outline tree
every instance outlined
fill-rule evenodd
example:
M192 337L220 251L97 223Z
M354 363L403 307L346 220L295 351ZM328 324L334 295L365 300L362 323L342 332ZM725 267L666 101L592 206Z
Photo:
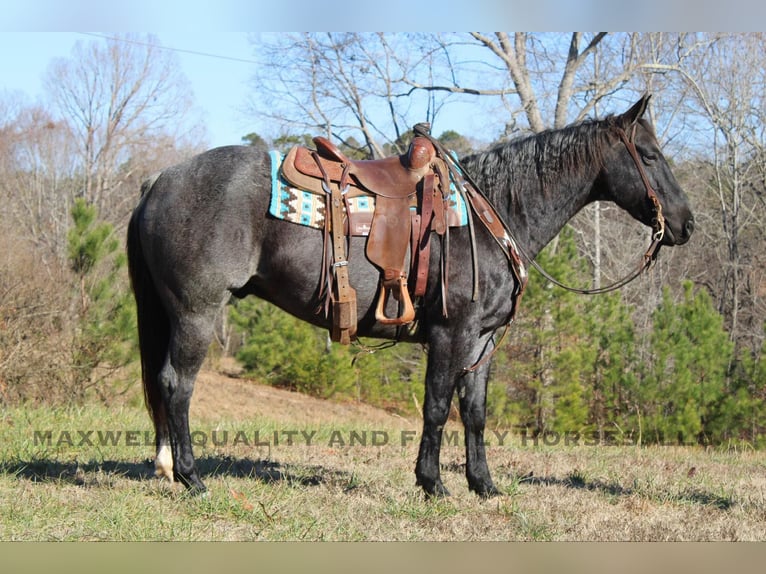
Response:
M288 388L317 396L328 397L346 392L353 387L353 373L344 367L342 359L343 349L325 343L326 333L292 317L283 311L263 301L250 298L238 302L231 308L230 315L233 323L243 331L244 337L243 345L236 354L249 374L257 375L259 379L275 386Z
M69 381L71 395L82 398L87 390L112 377L136 357L137 346L134 302L128 288L123 279L126 258L120 249L120 241L115 237L113 225L97 221L95 207L89 205L82 199L76 199L72 209L73 226L68 233L68 254L70 265L78 286L71 343L72 373Z
M728 401L729 380L728 376L734 356L734 348L724 329L721 315L717 313L707 292L703 289L694 290L692 282L686 280L682 302L674 303L668 289L664 290L663 301L653 315L654 327L651 338L652 359L649 370L642 383L640 403L644 412L643 435L650 440L677 442L682 444L718 442L721 437L712 431L729 425L721 423L720 418Z
M40 103L31 104L18 94L0 94L0 243L10 254L0 264L4 278L0 300L0 379L0 390L13 387L13 398L72 401L94 389L106 400L113 383L130 374L126 362L135 356L131 340L134 330L123 257L118 255L124 234L118 231L137 201L140 183L145 177L200 146L203 135L188 112L191 94L172 55L136 36L122 36L111 40L77 44L70 58L53 61L46 76L46 92Z
M728 400L721 410L725 412L721 422L714 431L725 440L731 441L743 440L752 445L763 447L766 443L766 386L766 341L757 353L745 348L741 348L731 386L727 395Z
M37 105L30 105L20 98L16 108L7 116L4 124L0 124L0 138L3 148L0 154L0 184L1 210L9 229L14 228L16 234L26 236L39 252L40 258L47 264L65 259L66 232L69 228L71 201L78 187L77 165L73 158L72 134L65 122L55 120L49 112Z
M275 386L284 387L320 397L351 398L402 412L412 410L412 396L423 396L422 382L425 375L425 360L420 347L404 344L380 353L371 353L356 347L346 347L330 342L326 330L312 326L261 300L248 298L236 302L230 309L231 320L242 336L243 342L236 354L248 374Z
M498 95L498 91L480 89L480 83L470 87L462 87L455 75L442 84L443 79L450 78L450 49L439 36L422 34L353 33L312 33L269 35L261 36L258 48L263 55L263 62L253 80L255 90L251 104L252 112L276 122L279 126L319 133L348 145L350 137L354 137L365 150L364 156L372 158L387 155L382 145L391 145L418 122L427 121L437 127L439 114L453 94L487 95ZM284 67L286 57L292 66ZM396 154L405 151L394 146Z
M582 311L583 299L572 293L558 289L535 272L531 272L531 276L522 300L523 308L514 324L507 350L497 354L508 355L499 360L501 364L509 364L507 375L499 366L495 373L505 385L508 400L504 417L509 423L529 429L536 433L548 431L582 431L588 424L589 382L586 378L589 364L593 363L591 346L586 344L584 329L586 325ZM538 256L538 262L549 271L566 281L576 281L584 275L583 260L579 258L571 229L565 229L559 240L546 247Z
M260 135L254 132L251 132L241 138L242 144L244 145L255 146L259 145L266 146L266 141Z
M444 145L446 149L450 150L455 152L459 158L465 156L469 155L474 152L473 145L469 142L467 138L454 130L447 130L438 137L439 141Z
M687 59L681 75L691 92L689 116L698 118L699 130L707 136L699 142L704 191L702 199L706 208L702 211L699 226L706 239L706 248L712 247L699 277L718 298L718 308L726 318L731 338L738 345L745 341L753 352L761 348L762 334L761 326L766 316L766 306L760 294L764 283L762 243L765 237L766 207L763 191L766 180L766 72L761 65L766 52L766 36L759 34L697 35L686 38L687 42L705 43L706 49ZM716 262L712 273L710 261Z
M102 217L115 222L125 217L134 204L139 181L149 174L144 158L163 154L163 148L171 148L183 141L198 146L201 135L195 123L189 121L192 101L188 82L181 72L174 54L161 49L156 38L149 36L123 35L101 41L78 42L73 49L71 58L54 60L49 67L45 80L45 87L62 118L71 130L79 158L78 165L81 177L79 195L98 210ZM128 182L130 192L122 191L121 187ZM138 183L133 177L140 171Z
M7 403L38 399L54 401L62 396L64 369L68 368L69 361L60 361L62 344L59 337L70 302L70 276L66 273L43 265L34 245L22 235L13 232L14 226L4 227L0 235L0 402Z
M282 134L272 140L272 145L281 152L286 154L293 146L298 145L311 146L312 144L311 140L312 136L308 134L299 135L289 134Z
M635 423L636 391L639 378L640 364L633 315L634 309L624 303L619 293L611 293L587 300L584 305L587 337L594 350L591 356L592 362L588 366L589 408L589 419L597 436L603 441L610 435L619 434L623 440L633 439L639 434Z

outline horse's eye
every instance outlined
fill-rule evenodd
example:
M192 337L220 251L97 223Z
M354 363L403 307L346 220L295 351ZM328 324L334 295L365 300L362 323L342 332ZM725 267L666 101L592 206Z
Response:
M658 155L654 153L648 152L646 152L642 154L642 158L645 164L649 165L653 163L658 159Z

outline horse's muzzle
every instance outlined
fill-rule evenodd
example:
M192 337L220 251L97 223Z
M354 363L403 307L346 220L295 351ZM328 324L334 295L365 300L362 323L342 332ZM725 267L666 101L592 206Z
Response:
M666 224L665 235L662 243L666 245L682 245L688 242L695 229L695 221L693 215L690 215L683 224L679 230L674 230L672 226Z

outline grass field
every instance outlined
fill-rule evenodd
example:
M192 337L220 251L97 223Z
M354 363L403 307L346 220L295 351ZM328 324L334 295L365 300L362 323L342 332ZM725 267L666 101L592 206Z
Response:
M205 372L196 389L191 415L198 465L210 491L208 497L188 497L182 488L153 478L151 426L142 405L132 403L110 408L97 405L66 409L9 408L0 417L0 540L178 540L476 540L655 541L766 540L766 456L758 451L669 447L602 446L531 443L516 435L488 434L488 462L503 496L484 501L468 491L465 481L461 426L456 420L447 425L453 441L442 450L443 480L454 496L443 500L426 500L413 478L421 422L404 419L364 405L332 403Z

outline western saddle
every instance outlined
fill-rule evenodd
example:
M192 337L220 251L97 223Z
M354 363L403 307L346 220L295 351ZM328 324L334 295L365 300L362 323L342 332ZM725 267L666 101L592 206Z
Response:
M375 317L381 324L401 326L412 323L417 316L411 298L424 296L428 275L431 230L442 236L448 233L448 216L450 177L460 176L452 159L435 139L430 137L428 124L418 124L407 153L375 160L351 160L325 137L313 137L316 150L297 145L289 151L282 164L281 173L286 181L297 188L325 196L324 259L319 297L327 314L332 307L331 339L348 345L355 338L357 327L356 293L349 283L346 241L352 230L348 200L362 195L374 197L374 211L368 233L364 230L359 235L367 234L366 256L382 272ZM517 277L522 278L515 266L521 263L510 236L492 207L475 189L456 180L458 191L508 254ZM446 317L446 252L442 252L442 306ZM399 302L400 312L396 317L386 316L385 309L389 295ZM474 251L474 299L478 290L476 256ZM525 277L522 264L521 273Z

